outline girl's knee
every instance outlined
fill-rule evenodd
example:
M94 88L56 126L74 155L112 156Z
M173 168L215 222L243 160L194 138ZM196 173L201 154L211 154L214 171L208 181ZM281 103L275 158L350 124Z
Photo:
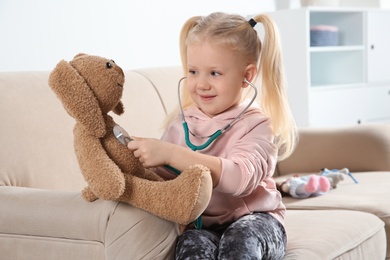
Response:
M286 238L284 230L280 223L275 219L268 215L258 214L254 214L246 216L232 224L224 233L220 241L219 252L220 259L280 259L284 256L286 247Z
M219 238L212 233L204 230L187 230L180 236L176 245L176 259L216 259L217 250L219 242Z

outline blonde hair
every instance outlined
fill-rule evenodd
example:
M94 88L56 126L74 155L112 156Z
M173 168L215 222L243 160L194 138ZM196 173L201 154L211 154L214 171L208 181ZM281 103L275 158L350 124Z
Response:
M204 17L200 16L196 16L188 19L182 28L180 35L180 52L184 76L188 73L187 66L187 46L204 42L206 41L218 45L230 48L233 51L237 51L247 64L255 64L261 75L262 82L261 95L259 95L261 105L264 113L271 118L273 131L275 136L275 143L279 149L279 160L283 160L291 154L295 147L296 141L296 126L288 102L286 91L286 84L284 76L279 34L276 26L268 16L263 14L255 16L253 19L255 22L263 24L265 34L263 45L256 31L248 21L240 15L228 14L217 12ZM188 108L193 102L186 88L182 88L181 97L183 109ZM166 126L177 116L179 110L175 110L172 114L168 116Z

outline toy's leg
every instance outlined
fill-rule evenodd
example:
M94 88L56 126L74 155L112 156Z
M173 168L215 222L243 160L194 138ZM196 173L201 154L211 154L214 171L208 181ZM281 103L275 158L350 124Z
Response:
M318 186L319 191L324 192L325 192L329 191L330 187L330 183L328 179L324 176L320 176L319 179L319 188Z
M313 192L317 191L318 185L319 185L319 181L318 176L312 175L311 175L308 180L305 186L305 188L306 192L311 193L315 193Z
M124 193L118 200L129 204L163 218L183 225L189 224L200 216L207 206L210 200L212 191L212 179L208 168L199 165L195 165L184 171L175 179L167 181L152 181L140 178L130 175L125 175L126 181L126 188Z
M159 175L152 171L148 169L145 169L142 175L138 177L140 177L148 180L155 181L164 181L164 179L159 176Z
M306 182L307 181L300 179L302 178L292 178L292 179L290 182L290 190L289 192L292 197L299 198L305 198L309 197L311 193L307 192L305 188Z
M87 201L91 202L97 200L98 198L90 189L88 186L84 188L82 192L82 197Z

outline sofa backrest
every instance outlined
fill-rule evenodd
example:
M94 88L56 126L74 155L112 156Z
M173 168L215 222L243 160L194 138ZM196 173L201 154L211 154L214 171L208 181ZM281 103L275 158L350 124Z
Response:
M81 190L85 184L76 159L73 146L73 127L75 122L65 111L60 102L48 85L49 72L0 72L0 185L42 188L61 190ZM353 171L390 170L390 125L383 125L377 126L368 125L339 129L300 129L300 141L296 150L291 157L278 164L276 176L292 173L305 172L317 172L322 168L341 168L346 167ZM125 107L125 113L121 116L113 115L115 121L128 131L129 135L159 138L163 131L162 124L167 114L177 106L177 84L182 75L181 67L160 67L125 71L126 79L122 101Z
M84 187L85 183L79 169L73 146L73 128L75 121L68 115L60 102L48 85L49 72L0 72L0 79L0 176L0 185L42 188L58 190L80 190ZM125 108L125 113L120 117L113 115L115 121L128 131L130 135L159 138L163 132L162 123L166 116L167 110L172 108L175 101L171 100L171 95L176 95L176 86L182 71L178 68L157 68L134 71L125 71L126 82L124 88L123 101ZM150 74L150 79L146 77Z
M336 128L303 128L299 129L299 141L296 149L290 157L283 161L278 163L277 170L275 176L299 173L319 173L323 168L336 169L348 168L352 172L381 171L390 171L390 124L365 124Z

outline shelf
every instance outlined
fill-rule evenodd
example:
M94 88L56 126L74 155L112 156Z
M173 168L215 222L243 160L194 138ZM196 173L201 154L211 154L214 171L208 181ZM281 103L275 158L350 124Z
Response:
M310 52L333 52L352 51L364 51L364 46L362 45L353 45L349 46L324 46L318 47L320 46L310 47Z
M365 80L365 47L363 39L363 12L348 12L312 11L309 15L310 25L308 31L312 26L319 25L329 25L338 28L338 45L334 46L309 46L308 50L308 54L310 58L310 89L319 87L323 88L327 85L331 88L338 86L352 86L362 84Z
M317 12L310 12L310 23L309 30L311 26L324 25L328 25L333 26L338 28L338 34L339 46L359 45L363 45L363 21L364 21L362 12L333 12L325 11L323 12L319 11Z
M359 88L363 88L367 86L363 83L345 83L343 84L324 85L313 85L311 86L313 91L325 91L334 90L336 91L342 89Z
M287 93L292 112L298 126L304 127L339 126L372 122L390 122L390 52L388 46L390 46L390 34L387 33L390 22L390 11L381 11L362 9L350 9L308 8L275 12L273 16L277 23L281 35L286 76L289 88ZM337 42L332 42L325 38L323 44L336 44L334 45L311 46L311 35L310 28L321 25L337 27L338 31ZM329 101L337 106L328 106ZM290 22L294 20L294 27Z
M312 52L310 56L310 64L311 86L314 87L324 85L328 85L332 86L335 85L356 84L363 83L365 80L364 53L360 48L356 50L348 49L348 51L332 51Z

